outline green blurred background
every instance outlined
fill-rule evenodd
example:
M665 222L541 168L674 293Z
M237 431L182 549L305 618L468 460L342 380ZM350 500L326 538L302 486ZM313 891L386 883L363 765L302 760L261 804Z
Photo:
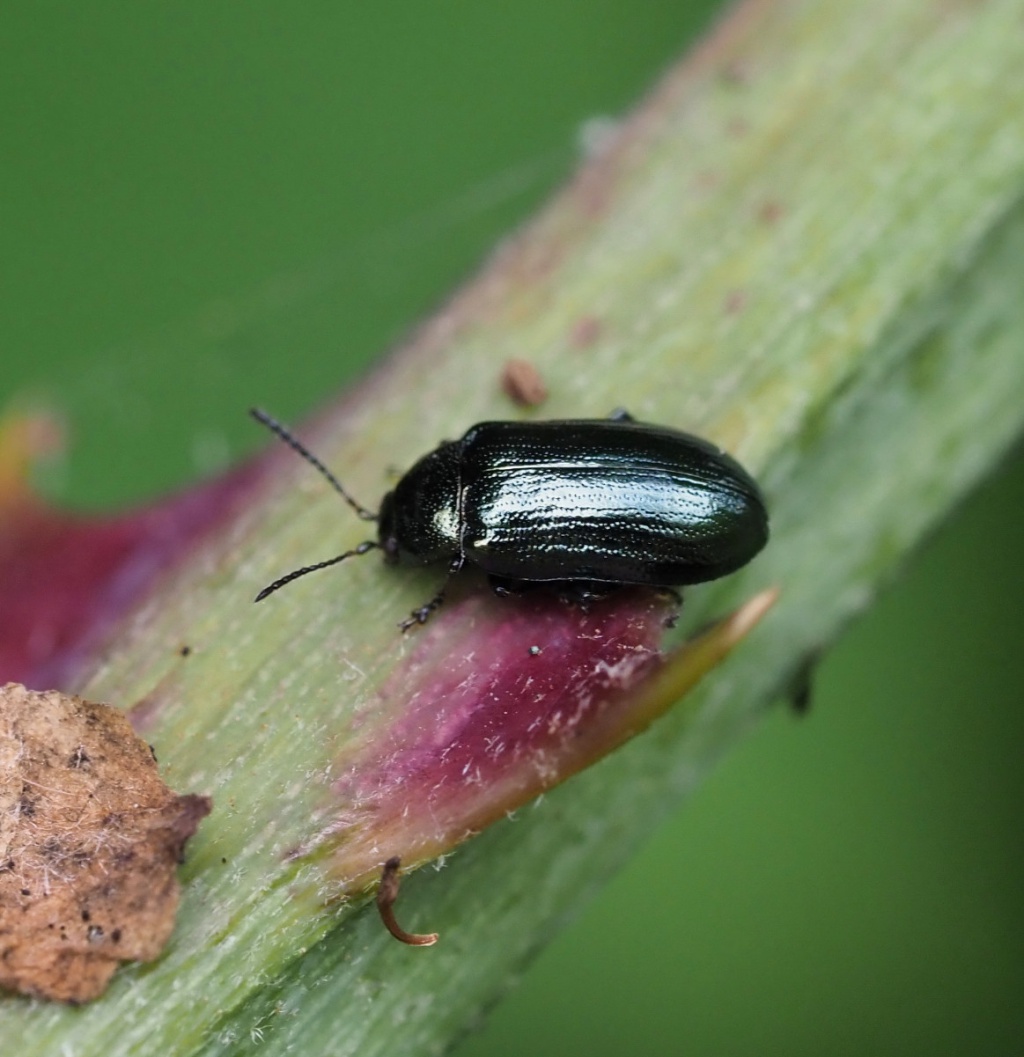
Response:
M135 502L209 473L263 442L243 413L257 401L292 421L342 386L444 296L574 165L584 122L624 111L714 15L717 4L613 0L483 3L275 4L259 0L143 5L57 1L6 7L0 39L0 408L15 398L44 397L68 412L75 447L44 483L62 501L90 509ZM800 722L779 709L628 868L556 939L459 1054L996 1054L1024 1053L1024 868L1019 811L1024 791L1022 691L1024 449L1019 449L916 558L906 576L824 661L812 715Z

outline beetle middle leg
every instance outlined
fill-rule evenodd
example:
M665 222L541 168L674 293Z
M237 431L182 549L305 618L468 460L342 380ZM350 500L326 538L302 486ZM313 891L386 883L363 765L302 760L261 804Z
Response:
M577 581L534 581L495 576L491 575L489 579L490 586L496 595L503 598L514 598L538 589L546 588L555 592L560 601L577 607L584 612L589 612L590 604L602 599L618 590L621 585L615 583L585 580Z
M558 597L564 602L575 606L585 613L589 612L591 604L601 600L619 589L621 585L614 583L583 580L585 581L566 581L558 584Z
M462 554L457 554L450 564L447 577L441 588L436 595L425 604L412 611L409 617L399 623L399 627L403 633L415 626L424 624L429 619L430 615L444 603L447 589L452 577L460 571L466 561Z
M517 597L541 585L537 582L490 575L488 579L491 589L498 597L505 598Z

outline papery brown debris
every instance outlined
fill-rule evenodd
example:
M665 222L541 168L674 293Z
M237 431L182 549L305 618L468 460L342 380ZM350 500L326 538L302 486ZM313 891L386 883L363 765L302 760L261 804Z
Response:
M120 961L155 959L172 931L179 895L176 871L186 842L212 806L208 797L174 794L160 779L153 753L118 709L55 692L33 692L14 682L0 688L0 988L78 1004L101 994Z

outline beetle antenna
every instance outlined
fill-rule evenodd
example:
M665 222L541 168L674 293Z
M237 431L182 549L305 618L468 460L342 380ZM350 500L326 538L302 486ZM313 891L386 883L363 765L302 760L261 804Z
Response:
M251 408L250 413L252 417L266 427L316 469L335 489L358 515L362 520L377 521L377 514L364 507L350 495L331 471L315 456L284 426L260 408ZM322 566L313 566L308 571Z
M307 574L335 565L348 558L365 554L372 549L380 547L379 542L368 540L360 544L355 548L345 552L331 559L295 570L273 582L262 590L253 601L259 602L282 587Z

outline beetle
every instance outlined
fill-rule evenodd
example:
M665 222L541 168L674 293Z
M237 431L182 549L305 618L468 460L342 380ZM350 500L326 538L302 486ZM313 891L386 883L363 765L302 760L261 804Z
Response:
M448 562L448 577L440 591L399 625L403 631L423 622L443 603L448 580L469 564L483 570L499 594L515 593L538 584L552 584L583 604L626 584L670 589L723 577L748 563L768 541L768 515L759 487L739 463L706 440L666 427L638 422L622 410L605 419L483 422L472 427L457 441L445 441L416 462L384 497L377 514L358 503L332 474L294 435L264 411L252 409L251 414L319 471L362 520L377 521L378 536L328 560L294 570L261 590L257 602L301 576L379 548L388 564Z

